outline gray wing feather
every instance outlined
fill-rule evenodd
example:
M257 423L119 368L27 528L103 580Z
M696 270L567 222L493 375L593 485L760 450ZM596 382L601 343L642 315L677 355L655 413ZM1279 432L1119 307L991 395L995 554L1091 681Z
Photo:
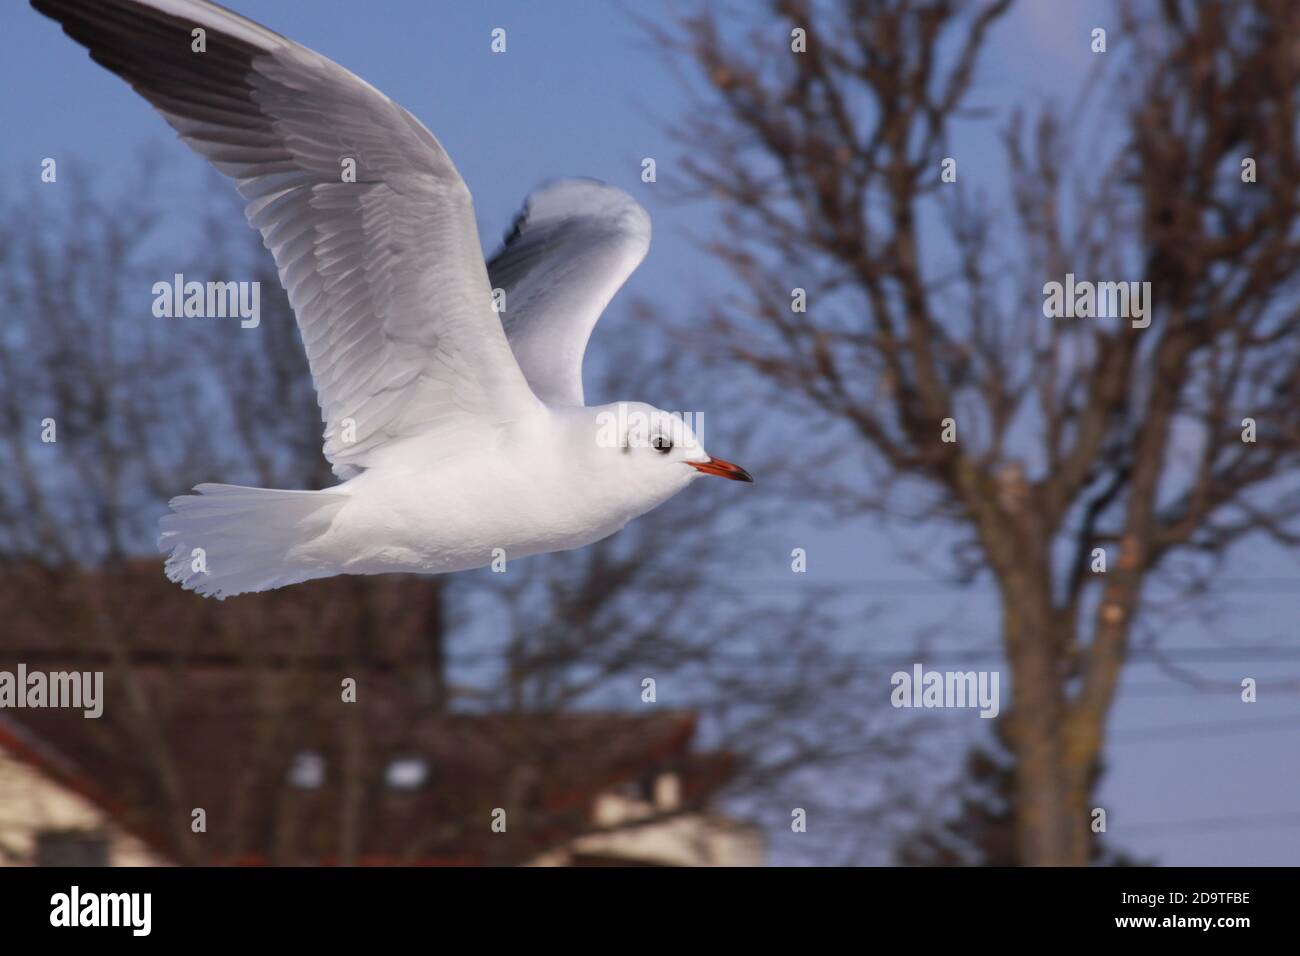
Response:
M249 219L273 254L300 326L325 424L325 453L341 478L355 474L384 443L473 417L494 423L524 415L537 405L493 312L469 191L437 139L411 115L374 88L326 58L205 0L31 0L34 8L60 22L65 32L152 103L188 144L238 185ZM206 30L204 53L192 50L194 28ZM344 160L355 160L355 182L344 181Z
M500 249L488 262L490 284L505 293L502 321L512 349L533 391L544 401L561 404L583 405L582 361L591 332L610 300L647 254L651 235L649 215L625 192L592 180L561 180L531 194Z

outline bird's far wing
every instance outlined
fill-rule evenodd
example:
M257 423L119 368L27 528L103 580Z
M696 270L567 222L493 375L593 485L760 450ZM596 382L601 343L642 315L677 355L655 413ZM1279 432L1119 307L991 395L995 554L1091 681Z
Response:
M583 405L582 362L588 339L603 310L648 252L651 233L649 215L632 197L622 191L592 180L563 180L531 193L501 248L487 263L492 288L504 291L503 325L518 362L537 396L551 403Z
M438 141L416 119L372 86L320 55L206 0L32 0L33 7L61 23L65 32L149 101L193 148L232 180L247 201L246 214L272 253L300 326L325 423L325 453L341 478L365 468L375 450L390 441L473 418L492 423L517 419L538 407L493 310L469 191Z

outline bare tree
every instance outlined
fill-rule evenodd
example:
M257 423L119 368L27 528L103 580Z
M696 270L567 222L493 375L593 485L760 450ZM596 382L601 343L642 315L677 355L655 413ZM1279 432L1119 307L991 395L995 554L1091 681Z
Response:
M692 76L700 101L680 127L687 191L717 202L723 234L709 246L743 291L708 318L715 347L750 366L784 408L839 424L834 436L865 478L804 487L843 511L946 522L959 537L952 571L963 582L990 575L1001 598L1003 647L1015 681L1007 735L1015 759L1016 855L1028 864L1084 864L1090 856L1089 807L1109 714L1133 628L1155 575L1167 575L1198 594L1234 544L1255 533L1296 546L1300 313L1294 308L1297 258L1297 65L1294 41L1300 10L1283 0L1121 3L1105 73L1093 79L1080 113L1022 112L1004 130L1013 204L1006 216L943 175L945 159L955 156L954 122L980 116L975 84L979 55L1010 1L772 0L760 15L701 6L657 33L669 56ZM1151 282L1151 321L1044 318L1045 283L1079 280ZM807 313L791 311L791 289L806 289ZM791 49L795 30L805 31L806 51Z

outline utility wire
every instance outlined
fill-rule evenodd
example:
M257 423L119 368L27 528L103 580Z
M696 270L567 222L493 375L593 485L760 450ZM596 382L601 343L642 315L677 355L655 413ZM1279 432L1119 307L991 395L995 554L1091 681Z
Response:
M1256 731L1268 731L1290 729L1300 731L1300 714L1278 717L1256 717L1214 722L1205 722L1138 728L1127 730L1117 729L1109 735L1109 743L1122 743L1156 739L1181 739L1193 737L1199 738Z
M1196 820L1152 822L1129 825L1117 822L1110 828L1119 836L1137 833L1173 832L1207 833L1214 831L1251 829L1300 826L1300 812L1268 815L1208 818Z

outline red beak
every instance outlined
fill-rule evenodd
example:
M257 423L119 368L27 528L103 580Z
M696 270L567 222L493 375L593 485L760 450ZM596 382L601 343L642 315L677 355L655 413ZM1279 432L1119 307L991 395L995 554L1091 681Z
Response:
M752 476L744 469L739 466L725 460L711 457L706 461L687 461L686 463L704 474L714 475L737 481L753 482Z

